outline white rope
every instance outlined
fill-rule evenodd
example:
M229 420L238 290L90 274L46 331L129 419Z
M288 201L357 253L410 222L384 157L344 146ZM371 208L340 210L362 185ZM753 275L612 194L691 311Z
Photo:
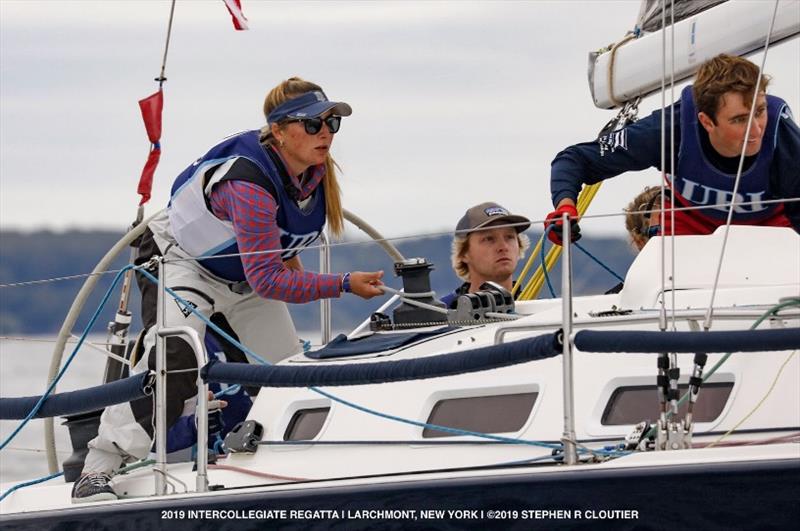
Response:
M607 71L607 81L609 89L609 98L614 106L621 106L627 102L623 101L617 100L614 93L614 87L613 83L614 79L614 71L617 49L634 38L638 38L636 32L629 32L623 39L616 43L611 48L609 61Z
M447 309L418 301L411 298L408 298L410 294L382 285L377 287L387 293L395 295L399 297L399 299L408 304L447 315L448 313ZM432 296L435 292L427 292L422 294L418 294L415 296Z
M770 22L765 42L764 53L760 64L747 124L736 176L732 193L730 206L728 212L726 224L716 272L709 302L704 322L704 329L707 330L711 329L713 314L713 306L718 286L721 269L726 249L730 226L732 221L734 206L737 205L736 200L736 196L741 178L747 145L758 99L762 74L765 64L768 52L770 40L774 25L779 0L775 0L774 10Z
M421 298L432 297L436 295L435 291L421 292L409 293L386 286L377 286L385 292L397 295L401 298Z
M115 354L104 348L87 340L84 340L83 344L88 346L92 349L98 352L127 366L130 366L130 361L120 356ZM70 336L77 341L81 338L74 334L70 334Z
M509 314L497 312L485 312L485 316L489 318L503 320L516 320L520 318L520 315L513 314Z

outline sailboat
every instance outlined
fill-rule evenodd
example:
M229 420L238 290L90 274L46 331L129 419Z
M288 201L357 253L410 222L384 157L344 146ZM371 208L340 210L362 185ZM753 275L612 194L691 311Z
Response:
M454 311L437 307L427 278L431 265L423 258L406 259L390 249L405 289L376 311L354 332L328 342L329 328L323 327L324 344L272 366L207 363L201 338L191 337L202 365L199 387L211 382L262 387L246 420L224 439L225 454L213 461L202 451L190 462L167 463L163 438L157 437L156 460L127 468L112 480L120 500L72 505L69 483L55 480L28 486L2 485L1 525L9 529L104 528L306 528L314 526L422 528L594 528L598 526L629 528L713 528L788 527L797 522L800 493L800 235L785 227L729 226L707 236L653 237L636 258L618 294L572 297L571 246L564 246L560 298L519 301L499 286L487 284L480 293L460 297ZM667 32L690 46L676 54L675 79L691 76L697 65L720 52L750 54L774 37L777 41L800 34L800 2L779 2L775 12L742 13L743 3L711 1L695 12L696 2L670 25L649 25L665 13L663 3L644 0L635 34L626 42L591 57L590 80L595 104L606 109L646 96L663 81L663 71L652 58ZM154 383L147 374L123 379L124 393L149 392ZM206 392L198 392L198 448L205 448ZM163 334L192 335L176 326Z

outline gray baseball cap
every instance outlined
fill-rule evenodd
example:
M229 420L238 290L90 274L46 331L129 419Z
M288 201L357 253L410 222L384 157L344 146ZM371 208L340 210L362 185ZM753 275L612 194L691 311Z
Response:
M508 210L496 203L492 202L485 202L470 208L459 221L456 228L458 234L465 235L472 231L491 225L502 224L520 224L513 227L519 234L528 229L531 223L529 219L523 216L511 214Z

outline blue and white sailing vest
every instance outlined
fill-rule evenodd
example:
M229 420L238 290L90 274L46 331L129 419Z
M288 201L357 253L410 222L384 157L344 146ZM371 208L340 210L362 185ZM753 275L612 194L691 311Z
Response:
M279 168L259 142L260 131L254 130L232 135L215 146L178 176L173 185L168 210L171 232L181 248L192 256L217 256L239 253L232 223L217 218L211 210L209 199L214 186L220 182L228 180L242 180L258 184L274 197L277 203L277 222L280 232L283 261L291 258L319 238L326 216L324 189L320 183L303 209L286 193L284 180L288 178L283 168ZM201 265L219 277L237 282L246 280L240 256L197 260Z
M691 85L682 90L680 114L681 140L677 164L677 174L674 178L674 189L678 200L686 206L723 204L731 202L735 175L722 172L714 167L703 152L700 136L701 125L698 121L696 108L693 99ZM787 107L786 103L778 97L767 95L767 124L761 147L756 159L750 167L742 173L737 192L736 202L746 202L754 204L735 206L736 222L757 221L775 215L781 207L776 204L763 205L759 202L766 199L769 187L770 169L777 141L777 128L780 115ZM719 220L726 220L728 206L717 206L700 211L701 216Z

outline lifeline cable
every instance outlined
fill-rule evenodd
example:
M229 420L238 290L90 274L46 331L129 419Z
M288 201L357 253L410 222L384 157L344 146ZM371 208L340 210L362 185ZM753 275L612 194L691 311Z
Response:
M309 387L310 390L341 404L372 415L391 420L424 428L465 436L473 436L501 441L509 441L518 444L525 444L550 448L561 448L561 444L554 444L523 440L458 429L411 420L380 412L354 403L333 395L315 387ZM236 347L252 358L266 365L272 365L225 332L190 305L182 298L169 288L164 287L167 293L192 313ZM152 282L157 282L157 278L143 268L139 271Z
M24 420L18 426L0 445L0 450L6 447L26 424L34 417L39 410L46 399L56 386L77 354L83 342L86 338L91 328L99 317L100 313L107 302L120 279L128 269L133 269L134 266L129 265L118 272L111 285L106 292L97 309L92 316L84 330L71 355L69 356L61 369L55 377L49 384L45 392Z

